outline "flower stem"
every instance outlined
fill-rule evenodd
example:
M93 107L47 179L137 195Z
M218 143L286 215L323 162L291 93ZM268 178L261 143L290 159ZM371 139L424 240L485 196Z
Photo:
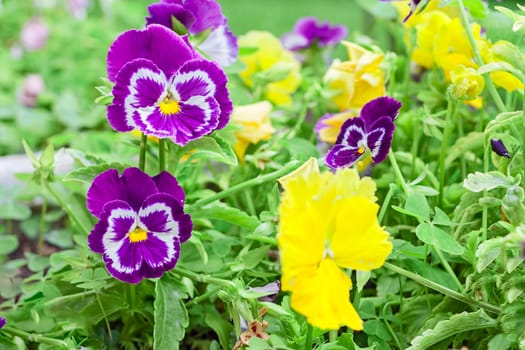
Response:
M307 326L307 331L306 336L304 349L307 350L312 350L313 334L313 326L308 323Z
M161 138L160 137L158 145L159 153L159 173L165 170L166 168L166 158L165 156L166 140Z
M386 195L382 204L381 207L380 211L378 215L378 221L381 225L383 218L389 205L391 199L394 194L396 189L396 185L390 185L389 190Z
M444 131L441 146L441 150L438 161L439 171L439 206L443 209L443 204L445 177L445 158L447 153L447 149L452 130L454 126L452 121L454 112L454 101L449 96L448 100Z
M474 57L478 65L479 66L483 66L484 62L471 30L469 21L467 15L463 0L458 0L458 5L460 13L460 18L462 25L465 29L466 33L474 54ZM489 92L496 105L501 112L505 112L506 108L491 79L489 75L488 77L484 78Z
M143 133L142 132L141 139L139 154L139 168L143 171L145 171L145 161L146 157L147 141L147 135L146 135Z
M61 340L47 337L43 335L39 334L31 333L10 327L6 327L2 329L2 333L3 332L19 337L27 341L51 345L60 347L67 348L67 343Z
M452 298L467 304L477 307L482 308L489 312L497 314L501 312L500 308L491 304L480 301L474 300L462 294L425 278L419 275L387 262L385 262L384 267L399 274L411 279L420 284Z
M282 168L278 170L268 174L258 176L245 182L235 185L231 187L206 198L202 198L191 205L189 210L198 208L206 205L211 203L215 201L226 197L232 194L254 186L259 185L266 182L273 181L289 173L297 168L302 164L298 161L293 161L288 164Z
M407 194L410 192L409 188L400 169L394 154L392 153L394 152L389 152L388 155L389 160L391 164L395 174L400 183L404 193Z
M45 217L47 213L47 199L44 197L41 209L40 225L39 229L38 246L38 253L39 255L43 255L44 242L45 228Z
M174 272L182 276L187 277L197 282L206 283L210 283L226 287L235 287L235 283L233 281L224 279L217 278L209 275L197 273L180 267L175 267Z
M458 289L462 292L464 292L464 288L463 286L455 274L453 270L444 256L440 249L435 246L433 246L433 247L441 261L441 263L445 269L454 281L458 287Z
M302 101L300 110L298 114L298 116L294 125L287 134L286 139L290 139L294 137L298 132L303 124L305 119L308 112L308 105L307 101Z

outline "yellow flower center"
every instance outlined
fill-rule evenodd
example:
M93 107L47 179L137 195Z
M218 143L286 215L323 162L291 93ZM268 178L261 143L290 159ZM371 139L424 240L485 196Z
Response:
M135 243L147 240L147 231L146 231L141 228L137 226L134 229L128 233L128 236L131 243Z
M361 146L357 151L358 154L363 154L365 151L365 147L363 146Z
M159 103L159 107L160 111L163 115L172 115L177 114L180 110L181 109L179 103L175 100L169 96L167 96Z

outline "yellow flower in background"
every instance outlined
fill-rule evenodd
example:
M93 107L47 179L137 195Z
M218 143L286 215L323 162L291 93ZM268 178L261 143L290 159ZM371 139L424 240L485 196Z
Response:
M509 42L504 40L499 40L493 44L487 43L481 51L482 57L485 63L494 62L506 62L513 65L511 57L515 60L523 61L524 58L519 49ZM496 86L504 88L508 93L517 90L523 91L524 87L523 83L518 78L506 71L495 71L490 73L490 77Z
M379 207L375 202L375 183L369 178L360 179L358 173L352 169L339 169L336 173L326 172L320 173L316 160L312 158L297 170L279 180L284 189L279 209L280 219L278 242L280 251L282 271L282 290L291 292L291 307L305 316L310 324L322 329L337 329L344 325L356 330L363 330L363 322L349 300L349 295L352 284L351 280L343 270L347 268L367 271L382 266L386 258L391 253L392 245L388 240L389 234L381 228L377 220L377 214Z
M458 65L451 71L450 76L452 85L451 86L451 92L453 96L461 100L473 100L477 98L481 93L485 85L485 80L476 70L472 68L468 68L462 65Z
M239 127L234 132L237 141L234 145L234 150L241 161L244 161L244 155L247 147L251 144L255 144L261 141L270 139L275 130L272 126L269 115L272 110L272 106L270 102L266 101L263 101L253 104L235 107L231 116L231 123Z
M354 109L350 109L339 113L331 114L326 114L319 119L315 126L315 130L318 134L318 136L321 141L333 144L335 143L340 132L342 124L348 119L353 118L359 115L359 111Z
M380 66L385 56L381 53L377 53L366 49L354 43L343 41L348 53L349 60L342 62L336 59L331 65L323 79L329 90L333 91L333 95L332 100L341 111L351 108L360 108L367 102L375 98L385 95L385 80L384 73Z
M296 60L291 52L284 49L279 39L269 32L263 31L250 31L244 35L240 36L238 41L240 48L253 48L257 51L239 56L239 60L247 66L240 74L241 78L246 85L251 88L256 88L255 83L255 75L264 76L269 82L265 82L261 87L264 98L277 105L290 105L292 100L290 96L298 87L301 80L300 69L300 63Z
M157 143L159 142L159 138L155 136L148 135L147 138L148 140L152 142ZM138 130L135 129L135 130L130 131L131 134L140 138L142 135L142 133Z

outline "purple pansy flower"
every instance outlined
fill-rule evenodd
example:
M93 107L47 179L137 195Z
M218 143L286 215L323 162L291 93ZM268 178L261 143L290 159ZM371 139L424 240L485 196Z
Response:
M223 15L220 4L215 0L161 0L160 2L152 4L148 6L149 17L146 17L147 24L159 24L172 29L172 18L175 18L185 26L190 35L194 36L209 30L211 30L206 38L198 47L213 60L224 66L230 65L236 60L238 53L238 48L237 39L230 30L227 22L227 18Z
M492 139L490 140L491 144L491 147L494 152L500 156L507 157L505 158L510 158L510 155L506 147L502 141L501 139Z
M0 329L4 327L6 323L6 319L2 317L0 317Z
M395 127L393 122L397 115L401 106L400 102L391 97L383 96L370 101L364 105L358 117L346 120L342 126L336 142L326 156L325 160L327 165L333 168L349 167L358 161L364 155L366 150L370 151L373 162L378 163L385 159L390 149L393 134Z
M305 49L315 44L319 45L321 47L334 46L347 36L348 32L347 27L340 25L331 26L328 22L318 23L317 18L313 17L305 17L298 20L292 32L285 34L282 38L283 46L289 50L296 51Z
M107 54L107 71L109 79L115 83L113 90L114 101L107 107L109 124L117 131L126 132L136 129L147 135L172 139L174 143L183 146L192 140L199 138L225 126L229 120L233 108L226 85L227 81L226 75L216 63L202 59L184 39L165 27L154 24L142 30L130 30L120 35L112 44Z
M175 178L167 172L163 172L152 178L137 168L126 168L119 177L117 169L110 169L98 175L94 180L87 193L87 207L91 214L99 219L88 238L89 247L96 253L103 254L103 259L110 274L121 281L135 284L146 278L154 278L161 277L165 271L174 268L179 257L180 245L191 237L192 223L190 216L183 211L185 194Z

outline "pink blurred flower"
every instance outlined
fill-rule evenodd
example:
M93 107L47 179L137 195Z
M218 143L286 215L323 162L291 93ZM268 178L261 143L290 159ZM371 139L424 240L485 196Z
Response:
M38 74L30 74L26 76L26 77L20 90L18 91L17 96L19 103L27 107L35 107L37 104L37 100L38 96L43 92L45 88L45 84L43 78Z
M74 18L77 20L82 20L86 18L87 16L88 8L91 6L92 2L91 0L66 0L66 7L69 12L72 16Z
M46 44L50 33L49 28L45 22L41 18L37 17L33 17L28 21L25 24L21 32L20 37L21 44L24 49L28 51L35 51L43 48Z

